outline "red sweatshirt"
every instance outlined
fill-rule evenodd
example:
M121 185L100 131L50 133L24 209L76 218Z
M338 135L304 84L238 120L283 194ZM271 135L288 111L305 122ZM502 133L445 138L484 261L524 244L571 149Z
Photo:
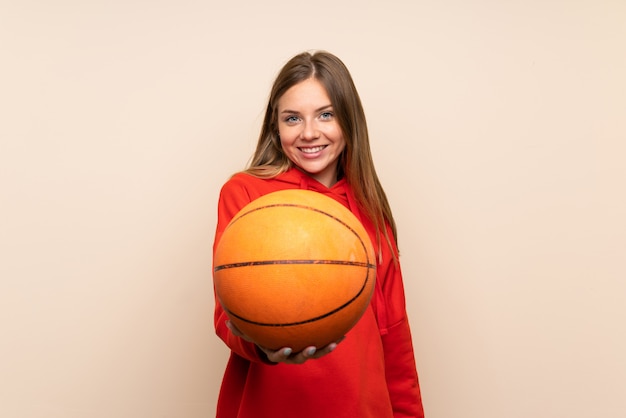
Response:
M411 337L405 306L405 298L400 266L394 262L390 250L383 239L382 260L378 257L376 289L370 304L362 318L333 352L317 360L310 360L301 365L269 364L261 357L253 344L233 335L225 325L227 317L216 299L215 318L216 333L232 351L226 369L218 401L216 418L375 418L424 417ZM299 170L293 168L273 179L266 180L240 173L231 178L222 188L218 205L218 219L214 249L228 223L240 209L256 198L274 191L297 188L317 191L335 199L351 210L365 226L373 243L377 243L373 225L358 209L349 185L343 179L329 188Z

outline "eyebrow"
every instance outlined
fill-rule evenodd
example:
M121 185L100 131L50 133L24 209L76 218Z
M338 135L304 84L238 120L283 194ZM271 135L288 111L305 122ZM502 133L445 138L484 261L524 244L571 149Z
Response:
M293 110L286 109L282 111L281 114L299 114L300 112ZM318 112L332 108L332 104L331 104L320 107L314 111L317 112Z

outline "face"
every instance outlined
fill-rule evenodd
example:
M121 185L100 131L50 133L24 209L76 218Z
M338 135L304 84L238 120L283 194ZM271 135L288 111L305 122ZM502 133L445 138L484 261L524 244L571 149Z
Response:
M345 141L326 90L322 84L314 78L310 78L293 86L285 92L278 102L278 127L282 148L288 158L298 167L329 188L337 181L337 173L338 159L345 147Z

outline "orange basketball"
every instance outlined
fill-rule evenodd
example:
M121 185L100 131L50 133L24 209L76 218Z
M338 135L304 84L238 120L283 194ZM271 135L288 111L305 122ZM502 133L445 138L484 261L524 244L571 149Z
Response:
M368 305L374 289L376 268L374 250L365 228L349 210L333 199L312 191L294 189L275 192L260 197L243 208L230 222L217 245L214 258L214 281L217 297L232 322L245 334L261 346L271 349L290 347L297 352L311 345L321 347L339 339L357 323Z

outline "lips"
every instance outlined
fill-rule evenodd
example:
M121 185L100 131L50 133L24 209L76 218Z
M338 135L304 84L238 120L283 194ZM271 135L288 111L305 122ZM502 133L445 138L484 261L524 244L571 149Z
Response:
M322 146L306 147L298 147L298 149L302 152L306 154L313 154L321 151L327 147L327 145L320 145Z

